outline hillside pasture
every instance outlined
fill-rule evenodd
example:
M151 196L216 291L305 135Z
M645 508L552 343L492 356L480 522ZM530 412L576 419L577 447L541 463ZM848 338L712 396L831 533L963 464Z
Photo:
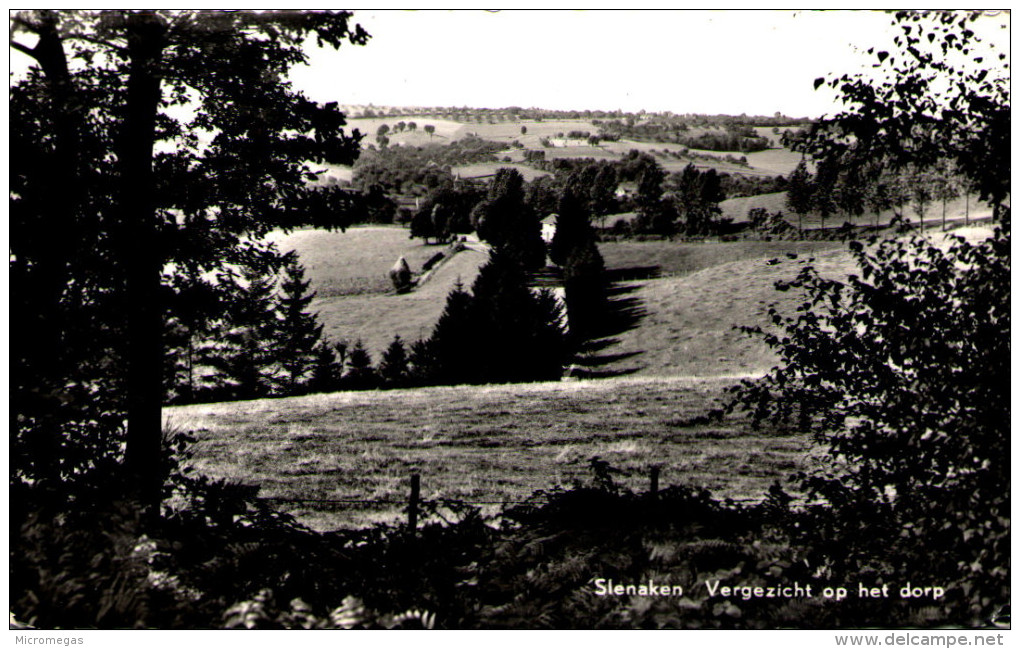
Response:
M769 325L768 308L774 303L782 313L793 314L802 297L794 291L776 292L775 281L793 279L811 256L815 258L814 266L826 276L840 280L856 270L848 251L826 242L743 242L712 244L687 244L687 249L673 244L688 254L672 253L653 244L642 251L642 243L601 244L611 278L618 278L612 288L607 323L623 321L630 324L611 331L578 361L584 376L616 376L620 375L702 377L757 375L770 369L778 359L764 343L737 330L739 326ZM748 257L737 261L724 261L744 255ZM678 273L671 277L658 276L670 272Z
M409 239L409 229L397 226L360 226L341 231L329 231L318 229L297 230L290 233L274 232L269 237L283 251L296 251L306 270L306 275L320 299L357 295L390 293L394 290L387 273L400 256L404 256L412 272L419 272L423 263L442 248L424 245L420 239Z
M767 172L771 175L780 175L787 176L795 169L801 159L801 154L785 148L774 148L745 154L749 164L756 169ZM814 164L808 166L809 172L814 172Z
M376 364L395 335L399 335L408 344L430 335L445 306L446 297L458 281L468 288L472 285L480 268L488 258L486 253L470 249L459 252L432 272L427 282L409 293L402 294L386 293L338 296L314 300L311 305L324 327L324 334L332 340L353 342L360 339ZM428 248L433 254L444 248L435 246ZM418 270L420 265L411 267Z
M540 146L538 140L543 137L553 137L558 133L567 133L571 131L587 131L594 135L599 129L587 120L553 120L547 121L521 120L517 121L497 122L492 124L486 123L467 122L463 123L466 131L473 133L482 138L499 141L504 140L509 142L516 139L527 146ZM521 127L527 128L527 134L521 135Z
M655 277L670 277L683 276L733 262L763 260L788 253L808 255L823 251L840 249L843 243L828 241L759 241L680 243L672 241L630 241L625 240L598 243L607 270L618 275L626 275L630 269L654 269ZM624 215L612 215L610 219Z
M407 229L395 226L365 226L351 228L346 231L301 230L286 234L276 232L271 236L283 251L296 250L316 296L309 309L317 314L325 335L331 340L353 342L361 340L376 362L397 333L408 343L430 334L444 307L447 294L458 281L470 287L486 257L486 253L469 249L456 254L435 268L425 283L409 293L397 295L387 274L398 257L404 256L413 273L420 273L423 263L437 253L445 250L445 246L425 245L418 239L411 240Z
M390 501L337 503L277 502L277 506L295 514L301 522L321 530L398 520L407 498L409 475L416 471L422 474L422 498L485 502L484 511L495 514L501 502L522 500L536 491L590 479L589 459L597 456L623 472L613 477L629 488L647 490L649 466L661 466L661 485L681 484L709 488L718 497L759 500L771 483L813 463L806 437L795 434L752 434L742 419L695 425L685 421L716 406L722 389L732 381L649 380L619 379L472 387L468 386L327 394L303 397L168 408L165 413L172 426L194 432L198 439L194 467L203 474L259 486L261 498Z

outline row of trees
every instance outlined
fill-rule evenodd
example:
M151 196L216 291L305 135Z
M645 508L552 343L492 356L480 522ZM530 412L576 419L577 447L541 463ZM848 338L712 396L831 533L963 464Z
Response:
M679 174L671 174L667 178L661 168L653 161L646 165L639 178L635 199L638 214L633 226L636 232L670 236L676 234L691 236L704 236L716 233L722 225L719 219L720 212L719 203L725 198L719 176L713 168L701 172L691 163Z
M875 161L865 162L846 156L824 159L818 164L815 174L808 172L805 161L801 161L789 177L787 183L787 209L796 214L802 231L804 214L814 213L820 217L822 229L828 217L839 217L852 224L869 212L873 213L877 227L881 212L908 205L913 215L918 218L920 229L924 231L925 219L934 203L941 203L942 228L945 228L947 203L972 190L970 184L951 159L943 158L933 162L929 168L910 164L895 169L886 167Z
M450 166L497 161L496 154L506 148L502 144L473 137L458 139L446 145L431 144L419 147L407 146L393 147L364 152L353 166L353 186L363 192L376 183L389 193L407 195L423 195L431 188L438 186L442 179L450 176Z
M166 350L164 369L165 402L174 404L287 396L375 386L366 379L367 354L360 341L351 346L344 342L332 343L323 336L323 328L309 308L315 296L295 253L291 252L281 257L278 272L262 266L224 269L212 281L202 277L179 277L171 284L175 290L190 297L189 308L167 312L164 339Z
M771 146L767 138L757 135L751 127L743 124L727 123L720 128L711 128L695 134L690 133L688 123L679 119L659 120L654 121L612 120L600 123L600 136L609 139L625 138L639 141L662 142L680 144L690 148L719 151L728 151L753 152L767 149Z

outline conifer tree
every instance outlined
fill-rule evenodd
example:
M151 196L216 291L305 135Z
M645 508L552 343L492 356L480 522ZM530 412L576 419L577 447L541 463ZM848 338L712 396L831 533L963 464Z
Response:
M569 331L572 343L576 345L596 333L600 316L604 313L606 298L606 286L604 261L594 241L589 240L573 249L564 269L564 290Z
M319 323L316 314L306 311L315 296L314 292L308 293L310 282L304 279L304 268L298 261L296 253L291 252L284 256L284 276L281 282L277 308L280 315L278 335L274 347L282 369L281 390L284 394L297 394L308 386L318 355L317 348L321 342L323 326Z
M514 257L496 249L487 264L482 268L472 288L472 319L477 332L475 339L477 346L474 350L480 379L489 382L513 382L555 379L561 375L565 357L566 347L560 314L554 299L546 292L533 293L529 287L524 270Z
M573 252L575 248L587 245L588 241L594 241L594 232L591 226L589 214L585 202L569 184L561 193L558 205L558 215L555 233L549 246L549 257L552 262L562 267Z
M477 370L475 363L478 343L475 338L480 335L473 318L472 297L458 281L447 297L445 308L437 323L429 340L415 350L415 369L417 376L442 384L473 383Z
M371 389L377 386L378 376L372 365L371 355L364 347L363 343L359 338L349 353L348 368L344 379L347 389L358 390Z
M511 168L501 168L497 172L490 186L488 196L472 210L471 219L479 238L489 243L495 248L501 248L527 269L539 268L545 263L545 245L541 238L541 224L525 198L523 178L518 170Z
M225 308L225 316L208 364L217 372L213 380L215 390L221 399L249 399L270 395L277 380L274 371L276 356L272 345L266 343L275 339L278 329L275 306L274 279L251 269L244 269L239 276L232 272L221 273L219 280L221 285L229 288L230 292Z
M314 392L332 392L342 389L343 362L346 355L346 347L341 343L332 345L324 341L320 341L313 351L315 356L308 385L309 391Z
M393 388L403 387L407 384L409 376L409 362L406 348L399 335L396 335L391 343L384 353L380 363L379 374L385 386Z

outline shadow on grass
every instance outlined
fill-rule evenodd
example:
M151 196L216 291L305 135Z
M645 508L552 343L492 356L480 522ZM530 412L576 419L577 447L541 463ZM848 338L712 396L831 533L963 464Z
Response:
M597 370L591 369L619 362L640 355L643 351L635 351L620 353L604 353L620 342L619 335L637 328L642 320L648 315L641 299L630 294L641 288L635 284L611 283L607 290L606 308L600 319L598 328L591 332L588 339L579 346L579 357L574 361L577 366L572 375L580 378L601 378L626 375L636 372L640 368L606 368Z

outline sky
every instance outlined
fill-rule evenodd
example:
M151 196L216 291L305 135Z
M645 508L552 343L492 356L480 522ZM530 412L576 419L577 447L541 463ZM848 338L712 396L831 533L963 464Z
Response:
M818 117L838 110L831 93L813 88L813 79L830 74L855 71L875 61L864 54L868 47L892 43L891 15L872 11L776 11L772 10L666 11L370 11L355 11L355 19L373 36L366 46L313 52L310 66L293 71L293 82L313 99L350 104L492 107L516 106L571 110L589 109L686 113L771 115L777 112L796 117ZM991 34L1008 48L1008 30L992 30ZM1008 21L1008 13L988 18L989 26Z
M580 11L356 10L355 19L373 36L366 46L343 45L339 51L310 47L310 65L295 68L290 78L312 99L350 105L501 108L511 106L569 110L610 110L771 116L778 111L788 116L816 118L840 110L829 88L813 89L817 77L859 71L875 61L864 53L870 47L892 47L892 15L877 11L853 10ZM980 21L978 33L1009 51L1008 12L997 12ZM11 69L15 74L27 64L28 58L12 50Z

